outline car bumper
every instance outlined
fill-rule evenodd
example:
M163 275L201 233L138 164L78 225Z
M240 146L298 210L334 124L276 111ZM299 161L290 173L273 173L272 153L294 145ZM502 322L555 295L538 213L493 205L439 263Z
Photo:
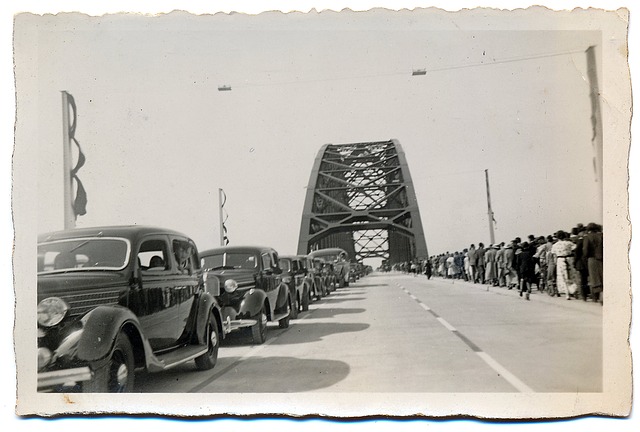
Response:
M38 373L38 391L43 392L52 391L55 387L70 388L81 382L92 380L92 373L89 367L81 367L79 368L67 369Z

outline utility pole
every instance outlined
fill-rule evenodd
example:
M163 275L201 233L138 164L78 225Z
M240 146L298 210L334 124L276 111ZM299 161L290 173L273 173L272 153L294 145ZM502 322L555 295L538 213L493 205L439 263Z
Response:
M603 203L603 139L602 120L600 104L600 93L598 79L595 46L591 46L586 50L587 68L587 72L590 88L590 97L592 112L591 118L592 126L592 132L593 162L595 174L595 180L598 184L599 199L601 207Z
M492 209L491 205L490 194L489 182L488 169L485 169L486 189L487 196L488 214L489 224L490 240L491 244L495 244L494 225L494 218Z
M75 214L73 208L71 171L72 169L72 157L70 135L69 130L70 126L69 119L69 96L66 91L62 91L62 110L63 132L63 192L64 214L64 229L71 229L75 228Z

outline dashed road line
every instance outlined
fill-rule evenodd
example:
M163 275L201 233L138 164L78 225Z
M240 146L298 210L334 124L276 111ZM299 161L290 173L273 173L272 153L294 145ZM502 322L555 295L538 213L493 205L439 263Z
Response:
M396 285L419 304L424 310L429 312L446 328L459 338L488 365L514 387L519 391L525 393L533 393L534 391L517 377L480 348L462 333L441 317L434 311L403 286L396 282Z

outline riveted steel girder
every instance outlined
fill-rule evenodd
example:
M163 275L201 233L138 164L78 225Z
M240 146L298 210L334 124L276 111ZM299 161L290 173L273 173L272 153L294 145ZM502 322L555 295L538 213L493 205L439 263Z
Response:
M339 247L348 252L351 257L359 261L366 258L381 258L392 264L428 256L419 210L405 155L397 140L386 141L335 145L326 143L320 150L315 160L306 193L298 246L298 254L305 254L313 250L330 247Z

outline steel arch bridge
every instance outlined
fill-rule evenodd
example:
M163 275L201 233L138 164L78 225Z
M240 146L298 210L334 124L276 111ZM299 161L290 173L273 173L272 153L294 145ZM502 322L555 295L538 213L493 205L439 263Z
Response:
M298 246L298 254L306 254L314 250L332 247L340 247L359 262L367 258L381 258L391 264L428 256L419 210L405 155L397 139L386 141L333 145L327 143L320 150L315 160L306 193Z

